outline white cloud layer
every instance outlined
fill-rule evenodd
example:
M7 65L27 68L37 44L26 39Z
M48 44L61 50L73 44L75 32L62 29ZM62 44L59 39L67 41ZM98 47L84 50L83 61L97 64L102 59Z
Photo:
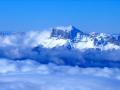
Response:
M120 50L108 50L102 51L93 49L83 50L80 51L75 49L68 50L67 48L58 46L55 48L45 48L38 44L42 43L47 45L44 40L49 37L49 33L34 32L30 32L22 36L20 35L0 36L0 41L1 39L0 46L0 90L97 90L119 90L120 88L120 54L119 56Z

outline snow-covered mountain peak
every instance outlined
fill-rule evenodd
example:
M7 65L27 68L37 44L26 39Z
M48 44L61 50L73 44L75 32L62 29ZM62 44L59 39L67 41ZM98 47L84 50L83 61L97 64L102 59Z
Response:
M59 26L52 29L54 29L59 31L60 30L65 32L69 32L73 31L76 32L74 31L79 32L84 33L75 27L71 25L67 25L69 26Z
M71 40L75 39L75 36L76 38L78 34L82 34L84 33L75 27L70 25L71 26L64 26L53 28L51 33L51 37L62 38L67 39L71 39Z
M54 29L63 30L71 31L74 27L71 25L67 25L69 26L59 26L54 28Z
M87 49L94 48L94 49L98 48L102 50L115 49L120 49L120 35L118 34L112 34L98 33L94 32L90 33L85 33L75 27L71 25L67 26L56 27L51 29L49 29L46 31L31 31L23 33L15 33L4 35L5 34L0 35L0 41L1 39L0 46L2 47L13 46L17 47L18 46L27 46L31 47L42 46L46 48L50 48L59 47L66 47L78 49Z

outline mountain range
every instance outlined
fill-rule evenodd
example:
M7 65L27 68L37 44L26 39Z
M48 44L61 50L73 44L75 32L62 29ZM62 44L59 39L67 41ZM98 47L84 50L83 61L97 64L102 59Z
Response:
M93 32L89 33L86 33L77 28L73 26L60 26L62 27L57 27L48 29L43 31L31 31L27 32L7 33L0 33L0 58L4 58L10 60L16 61L27 60L31 60L36 61L42 64L46 64L53 63L59 65L68 65L72 66L89 67L119 67L120 69L120 54L119 56L120 50L120 35L118 34L113 34L97 33Z
M52 28L51 33L50 31L50 36L49 40L45 42L45 44L40 43L42 46L43 44L43 47L51 48L61 46L63 46L71 48L76 48L81 50L82 49L87 49L91 48L103 50L114 49L120 49L120 35L118 34L113 34L97 33L93 32L89 33L86 33L75 27L70 25L71 26L64 26Z

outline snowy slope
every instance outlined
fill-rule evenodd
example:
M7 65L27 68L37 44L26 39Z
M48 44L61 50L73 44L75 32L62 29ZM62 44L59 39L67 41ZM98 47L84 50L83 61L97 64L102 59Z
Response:
M115 35L102 33L85 33L78 29L72 26L60 26L62 27L57 27L49 29L45 31L39 32L41 31L33 31L21 33L16 33L5 35L4 34L0 35L0 41L1 39L0 46L0 47L11 46L16 46L16 47L20 46L33 47L41 45L46 48L52 48L60 46L64 46L71 45L71 47L79 49L79 50L84 49L94 48L94 49L98 48L102 50L119 49L120 49L120 37L119 35Z
M65 39L71 41L71 42L74 47L74 48L81 49L94 48L98 48L102 50L117 49L119 49L120 47L119 48L120 43L119 39L119 35L114 36L114 35L107 34L103 33L96 33L92 32L94 33L89 33L87 34L72 26L67 26L69 27L59 27L52 29L55 31L53 32L52 30L52 35L50 36L55 37L57 37L55 38L62 39L60 38ZM68 32L67 35L68 33L68 37L67 38L63 36L66 35L66 32ZM62 31L64 32L59 32Z
M88 34L83 32L80 30L72 26L59 26L61 27L52 28L49 32L49 34L47 38L45 40L45 37L42 41L42 39L37 39L42 42L38 43L44 47L48 48L52 48L60 46L64 46L71 45L71 47L79 49L79 50L84 49L94 48L95 49L97 48L98 50L98 48L102 50L118 49L120 49L120 40L119 35L115 35L102 33L88 33ZM44 37L44 35L40 34L40 36Z

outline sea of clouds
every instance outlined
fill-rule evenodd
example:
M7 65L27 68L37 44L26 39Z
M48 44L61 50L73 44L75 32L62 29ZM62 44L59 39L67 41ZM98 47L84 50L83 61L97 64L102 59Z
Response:
M47 48L45 48L39 44L40 40L44 40L44 38L49 36L50 35L45 32L26 32L28 33L24 33L18 34L18 33L6 35L1 35L0 38L0 86L0 90L97 90L95 89L102 90L119 90L120 88L120 54L120 50L103 50L103 51L96 49L79 50L75 49L69 49L65 47Z
M37 66L39 64L46 64L46 65L51 63L60 66L71 66L75 67L76 66L84 68L92 67L99 68L106 68L104 67L113 68L120 68L120 57L119 52L120 54L120 49L115 50L113 49L108 50L90 49L80 50L73 48L74 49L69 49L66 47L45 48L43 47L45 46L40 45L40 41L47 39L50 37L50 32L46 31L41 32L35 31L31 31L29 32L13 33L5 34L1 34L0 37L1 42L0 43L0 61L1 63L5 61L8 62L13 62L17 64L20 63L19 67L21 64L21 62L24 62L23 65L29 60L32 61L33 66ZM35 62L37 63L34 63Z

